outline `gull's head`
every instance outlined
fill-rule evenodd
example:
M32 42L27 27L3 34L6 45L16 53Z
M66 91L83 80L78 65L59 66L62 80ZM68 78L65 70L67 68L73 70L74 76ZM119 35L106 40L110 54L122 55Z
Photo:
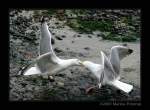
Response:
M41 23L47 22L49 20L47 16L42 16L40 20Z
M128 55L129 55L134 52L133 51L131 48L129 48L127 44L124 44L122 45L113 46L111 49L111 50L116 52L116 54L117 52L120 58L121 59L127 56Z

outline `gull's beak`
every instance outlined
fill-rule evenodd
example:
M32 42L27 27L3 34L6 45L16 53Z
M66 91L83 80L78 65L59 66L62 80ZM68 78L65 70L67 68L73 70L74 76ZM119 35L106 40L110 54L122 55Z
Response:
M83 65L83 61L78 62L82 65Z

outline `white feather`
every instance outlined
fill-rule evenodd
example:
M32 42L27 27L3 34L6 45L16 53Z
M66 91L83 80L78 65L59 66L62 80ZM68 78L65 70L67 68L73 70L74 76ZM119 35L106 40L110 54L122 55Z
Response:
M110 85L112 85L121 90L127 93L128 93L133 89L133 85L128 84L120 81L118 80L116 80L110 83Z
M107 84L112 85L117 88L127 93L129 93L133 88L133 86L129 84L124 83L120 81L119 82L120 74L120 60L125 57L125 56L130 53L128 53L128 48L123 46L114 46L111 48L111 52L110 57L109 59L101 50L101 57L102 63L100 64L96 64L92 62L88 61L84 61L83 64L83 65L91 71L97 78L99 82L98 83L99 88L100 88L102 84L103 85Z
M43 23L42 21L41 27L41 31L40 48L40 56L36 59L34 63L36 64L36 67L32 67L27 70L24 74L25 75L43 74L51 74L56 73L67 68L67 67L75 65L81 65L81 61L77 59L69 59L65 60L61 59L55 55L55 54L52 48L51 39L51 34L48 28L48 26L45 20L44 21Z
M28 69L24 74L24 75L28 75L39 74L41 73L37 67L32 67Z

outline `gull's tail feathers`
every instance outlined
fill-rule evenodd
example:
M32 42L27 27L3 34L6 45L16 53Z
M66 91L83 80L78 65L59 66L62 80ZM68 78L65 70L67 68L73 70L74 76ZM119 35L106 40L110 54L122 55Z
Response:
M19 75L26 75L39 74L41 73L37 66L35 65L36 61L37 60L34 61L21 69L18 74Z
M37 67L32 67L28 69L23 75L28 76L26 75L31 75L40 74L41 73Z
M120 81L118 80L114 80L116 81L111 82L111 85L115 86L117 88L127 93L131 92L132 88L133 90L133 85L128 84Z

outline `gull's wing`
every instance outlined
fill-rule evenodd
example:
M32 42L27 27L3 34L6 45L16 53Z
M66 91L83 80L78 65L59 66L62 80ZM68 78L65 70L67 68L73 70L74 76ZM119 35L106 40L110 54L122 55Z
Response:
M52 56L58 59L58 58L55 54L52 47L51 40L51 34L48 28L47 22L46 22L45 18L42 18L41 27L41 32L40 47L40 55L42 55L46 53L50 52Z
M52 51L51 40L51 34L48 29L48 27L46 21L43 21L41 25L41 33L40 46L40 55L44 54L48 52L52 52L53 50Z
M111 48L111 52L110 55L109 60L111 63L114 70L117 76L118 75L119 77L120 73L120 60L118 51L113 51L117 49L115 48L118 48L118 46L114 46Z
M51 39L51 34L48 28L48 26L46 22L46 18L43 17L41 23L41 32L40 47L40 55L33 63L29 64L33 66L32 67L31 66L27 66L22 69L19 73L21 76L21 74L25 75L40 74L47 71L51 69L52 71L55 68L59 67L55 65L58 65L59 61L60 61L62 60L58 58L55 54L52 48ZM36 63L36 65L34 65L34 66L32 65Z
M101 50L101 55L103 70L104 70L103 73L104 80L113 81L116 77L116 75L114 71L111 63L103 52Z
M42 72L40 73L51 72L57 68L58 68L59 64L60 61L61 63L61 60L56 58L53 54L52 52L47 52L49 53L46 53L40 56L36 59L36 64L39 69L39 70Z
M114 86L119 89L127 93L129 93L133 88L133 86L129 84L122 82L118 80L117 79L118 75L114 72L112 65L110 61L101 50L102 63L104 70L104 78L107 78L108 82L107 83Z
M116 81L111 82L111 86L112 85L121 90L127 93L128 93L133 89L133 85L128 84L120 81L118 80L114 80Z
M30 68L26 71L25 71L23 75L28 75L41 74L40 70L35 66L36 67L32 67Z
M49 72L53 72L53 70L56 70L59 66L59 62L61 62L59 59L55 58L56 57L50 52L47 53L40 56L34 61L30 64L25 67L23 67L21 71L19 71L18 75L29 75L40 74L44 74L48 72L51 73Z
M35 61L33 61L33 62L24 67L19 71L18 75L30 75L37 74L41 74L41 72L35 64Z

